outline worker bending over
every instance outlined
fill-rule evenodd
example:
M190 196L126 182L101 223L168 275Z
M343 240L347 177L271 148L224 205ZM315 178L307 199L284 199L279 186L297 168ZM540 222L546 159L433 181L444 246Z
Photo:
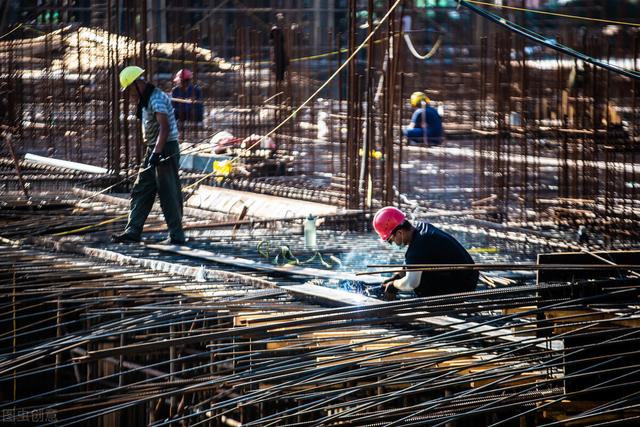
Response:
M137 116L143 121L143 138L147 148L144 164L138 173L131 195L131 208L127 224L124 232L113 236L112 240L119 243L136 242L140 241L144 223L153 206L157 192L160 199L160 203L169 231L169 238L161 243L170 244L185 244L185 238L182 226L183 202L180 182L178 173L179 161L178 128L169 96L152 84L145 81L143 77L144 70L136 66L128 66L121 71L119 77L122 90L127 90L134 101L138 101Z
M412 116L411 123L403 131L404 135L408 138L409 142L420 143L431 146L438 145L442 143L444 137L444 133L442 124L442 120L437 110L430 105L430 99L422 92L415 92L411 95L410 102L412 107L416 108Z
M385 207L378 211L373 220L373 227L382 240L401 247L407 247L405 258L405 265L424 264L474 264L473 259L460 243L453 237L447 233L426 222L418 222L415 226L410 223L403 212L394 207ZM414 291L417 296L424 297L471 291L475 290L480 272L473 270L449 270L447 271L409 271L404 275L398 274L383 283L383 287L385 299L393 300L398 291Z

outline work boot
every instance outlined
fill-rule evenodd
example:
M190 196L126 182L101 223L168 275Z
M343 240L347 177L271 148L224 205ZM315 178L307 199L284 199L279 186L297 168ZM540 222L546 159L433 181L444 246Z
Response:
M186 244L186 240L184 239L177 239L169 237L169 238L166 239L159 242L159 244L166 245L184 245Z
M111 237L112 242L117 243L136 243L140 242L141 238L124 232L123 233L115 234Z

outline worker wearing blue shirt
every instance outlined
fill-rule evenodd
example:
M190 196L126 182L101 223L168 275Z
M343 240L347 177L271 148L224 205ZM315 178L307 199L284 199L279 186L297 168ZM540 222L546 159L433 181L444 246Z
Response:
M416 108L412 116L411 123L403 132L410 142L419 143L424 143L430 146L441 144L444 137L444 133L442 124L442 120L437 110L430 105L430 99L422 92L415 92L411 95L410 102L412 107Z
M172 103L174 108L176 120L182 121L201 122L203 121L204 110L201 98L202 94L200 88L192 84L193 74L190 70L185 68L178 71L173 80L176 85L172 90Z

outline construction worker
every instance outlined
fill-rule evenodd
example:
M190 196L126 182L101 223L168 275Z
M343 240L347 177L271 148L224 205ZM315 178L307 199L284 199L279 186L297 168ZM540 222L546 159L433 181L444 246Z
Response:
M437 110L430 105L431 100L422 92L413 92L410 98L410 103L412 107L416 109L413 114L409 126L404 129L403 132L410 142L421 144L423 143L429 146L439 145L443 142L444 134L442 120Z
M144 223L155 201L156 193L160 196L160 203L169 231L169 238L161 243L170 244L185 244L185 238L182 225L183 201L178 173L179 159L178 130L170 97L152 84L145 81L143 77L144 70L136 66L128 66L121 71L119 77L122 91L128 91L131 97L138 102L137 113L143 124L143 136L147 149L144 163L139 172L132 191L129 218L124 232L113 236L113 241L123 243L140 241Z
M199 123L203 121L204 109L201 99L202 95L200 88L192 84L193 74L189 69L184 68L177 72L173 80L176 85L172 90L172 102L175 112L175 116L177 120L196 122Z
M270 39L273 40L273 58L276 83L278 84L284 80L287 69L289 65L289 60L286 47L285 31L285 21L283 13L276 13L276 22L272 27L270 31Z
M447 233L426 222L419 222L413 225L406 219L406 214L394 207L385 207L377 212L373 220L373 227L382 240L400 247L407 247L405 258L405 265L420 264L474 264L473 259L460 243L453 237ZM475 290L480 272L473 270L449 270L447 271L409 271L404 274L400 273L385 281L382 285L385 299L394 300L398 291L414 291L417 296L423 297L471 291Z

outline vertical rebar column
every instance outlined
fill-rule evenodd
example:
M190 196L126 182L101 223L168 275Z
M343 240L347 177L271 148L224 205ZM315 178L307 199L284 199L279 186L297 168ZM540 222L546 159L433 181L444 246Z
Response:
M398 206L400 206L401 200L401 196L403 193L402 164L403 158L403 146L402 129L403 119L405 112L403 98L405 82L405 74L402 70L399 75L398 104L398 127L400 136L397 143L398 147L397 174L397 197L396 202Z
M480 41L480 67L479 72L480 76L479 81L480 86L478 111L479 111L478 123L474 125L483 131L489 118L487 111L487 99L488 93L487 89L488 81L488 37L482 37ZM490 191L486 187L485 161L483 155L485 138L482 136L473 136L474 154L474 199L479 200L489 195Z
M346 188L348 173L345 168L346 162L345 163L346 157L345 142L342 130L344 124L344 120L342 115L343 111L344 95L343 89L344 85L343 77L345 72L340 72L338 76L338 109L337 114L338 118L337 121L338 134L339 156L339 162L338 169L341 176L345 178L345 190ZM336 39L337 56L336 71L342 63L342 33L338 33ZM348 207L348 199L345 197L345 207ZM347 196L348 192L344 194Z
M513 70L511 60L512 45L513 37L510 33L505 36L505 45L503 51L503 68L505 80L501 82L501 86L500 95L502 98L504 109L500 114L504 119L506 123L506 137L504 151L504 167L503 186L504 208L504 216L503 221L509 221L509 216L512 179L511 178L511 157L513 140L512 123L511 116L514 109L512 103L512 82ZM502 135L499 140L502 142Z
M47 143L48 155L54 157L56 153L55 140L55 119L53 101L54 103L54 82L52 78L53 66L52 68L53 58L53 50L51 45L53 36L51 35L53 28L52 24L48 25L49 32L45 36L45 69L43 69L47 83L47 95L42 116L45 121L43 128L45 129ZM34 96L33 100L34 104L37 102L35 87L35 81L31 81L31 86Z
M88 124L86 122L86 113L84 108L85 74L85 66L82 60L83 49L81 47L80 34L77 35L75 49L77 58L76 67L79 79L76 87L74 99L75 106L78 111L76 111L74 119L75 127L78 131L78 135L74 140L74 146L73 157L77 162L82 162L82 141L85 137L85 130Z
M116 122L116 107L113 101L113 96L114 74L112 68L113 64L112 60L113 56L112 41L113 36L112 27L112 0L108 0L106 4L106 8L105 12L106 16L107 45L106 54L107 63L106 76L106 95L109 114L105 121L105 130L106 134L108 151L107 164L107 168L111 171L116 171L117 155L117 150L115 146L115 142L113 128Z
M346 175L347 179L345 189L345 195L347 202L347 207L352 209L358 207L358 191L353 190L358 188L357 175L357 150L358 150L356 138L357 127L360 126L355 117L357 105L355 99L357 95L358 81L356 73L356 60L352 60L348 65L347 122L347 132ZM351 56L355 50L356 22L356 0L349 0L349 15L348 52L347 57Z
M611 87L611 72L607 70L605 78L605 92L604 115L606 125L604 138L605 170L605 187L604 191L605 199L605 216L607 220L604 221L605 233L605 241L607 244L611 236L611 218L615 216L613 211L615 207L615 187L616 176L614 170L611 166L611 162L615 157L614 148L610 145L611 121L610 111L611 101L610 97ZM612 48L611 44L607 42L607 62L611 62Z
M522 150L518 154L522 155L523 160L520 169L520 194L521 204L520 219L523 224L527 221L527 210L529 206L528 188L529 182L529 149L528 151L529 142L528 123L531 115L529 109L531 104L530 101L527 58L526 43L524 38L520 37L517 40L520 45L521 64L520 67L520 113L520 124L522 132ZM522 25L526 28L526 14L522 12ZM523 9L526 4L525 0L521 1Z
M364 86L366 93L364 100L366 103L365 118L366 138L363 139L360 172L360 185L363 191L364 197L364 207L369 207L371 197L373 191L371 182L373 175L370 151L373 147L374 128L373 117L373 98L374 76L375 72L374 65L374 52L375 46L373 38L370 38L367 48L367 66L365 74L365 82ZM367 10L368 36L373 30L373 19L374 7L373 0L368 0Z
M638 200L638 177L636 173L636 156L637 138L640 133L640 117L638 105L639 92L638 83L638 79L634 79L632 83L632 108L630 132L630 137L632 142L631 151L631 164L634 165L631 174L631 189L629 197L632 200ZM633 62L635 71L639 71L640 45L640 37L636 33L634 40ZM633 206L632 221L631 226L637 230L639 217L635 212L636 206Z
M62 312L62 305L61 298L58 296L56 306L56 338L59 339L62 335ZM60 385L61 376L60 371L60 366L63 362L62 357L62 352L57 352L55 358L54 384L54 389L58 389Z
M176 349L175 345L171 345L169 349L169 371L170 375L169 380L171 383L175 383L176 361L175 363L176 355ZM171 395L170 402L169 415L174 417L176 406L176 399L175 395ZM173 340L176 336L176 327L173 322L170 325L170 339Z
M500 222L503 218L504 200L504 182L502 173L501 140L504 131L503 108L503 100L501 94L501 83L500 78L501 74L502 52L501 42L503 38L496 34L494 50L495 54L493 82L493 88L495 103L495 120L496 130L493 147L494 153L494 160L490 168L492 175L492 183L495 192L498 196L497 204L502 204L503 208L497 212L497 218Z
M16 306L16 275L15 266L12 265L12 292L12 325L13 329L12 344L12 351L15 356L17 348L17 329ZM13 371L13 384L12 391L13 401L17 400L17 371L15 368Z
M148 16L149 12L147 2L143 1L141 4L141 9L140 13L141 17L140 34L142 39L139 45L139 57L145 69L148 69L150 64L150 59L147 54L148 34ZM141 127L134 123L134 130L136 137L134 140L135 152L135 164L141 164L143 159L143 154L141 140ZM125 123L128 124L128 122L125 118Z
M380 171L381 191L381 199L384 205L391 205L393 197L393 163L394 159L393 146L393 128L395 121L395 117L393 113L394 93L395 77L397 61L395 49L394 29L395 13L387 23L387 36L383 48L386 50L385 57L387 61L387 67L386 71L383 63L381 79L384 79L385 94L382 95L381 110L380 117L376 121L381 122L381 134L382 140L380 145L380 149L383 154ZM379 161L376 166L381 163Z
M70 158L69 145L69 135L76 131L71 127L72 121L68 119L74 114L68 111L70 106L67 101L66 86L66 56L68 52L68 48L65 41L66 32L62 31L60 34L60 46L64 51L62 59L60 62L60 80L59 91L56 95L56 109L60 116L59 133L62 139L62 144L64 148L63 158L68 159ZM80 35L78 30L78 32L78 38Z
M592 101L591 109L592 121L591 125L592 127L591 156L592 160L596 161L600 160L600 155L598 129L601 122L600 102L602 98L600 92L598 83L601 76L601 70L597 67L592 67L592 79L591 83ZM594 210L597 216L598 209L601 203L599 199L600 193L600 169L597 167L592 167L591 191L595 202ZM599 48L597 41L592 38L591 46L595 53Z
M124 384L124 372L125 370L123 366L124 360L124 354L120 354L118 362L118 369L119 373L118 378L118 387L122 387ZM124 332L121 332L119 338L119 346L123 348L126 344ZM125 314L123 310L120 314L120 319L123 324L125 323Z

